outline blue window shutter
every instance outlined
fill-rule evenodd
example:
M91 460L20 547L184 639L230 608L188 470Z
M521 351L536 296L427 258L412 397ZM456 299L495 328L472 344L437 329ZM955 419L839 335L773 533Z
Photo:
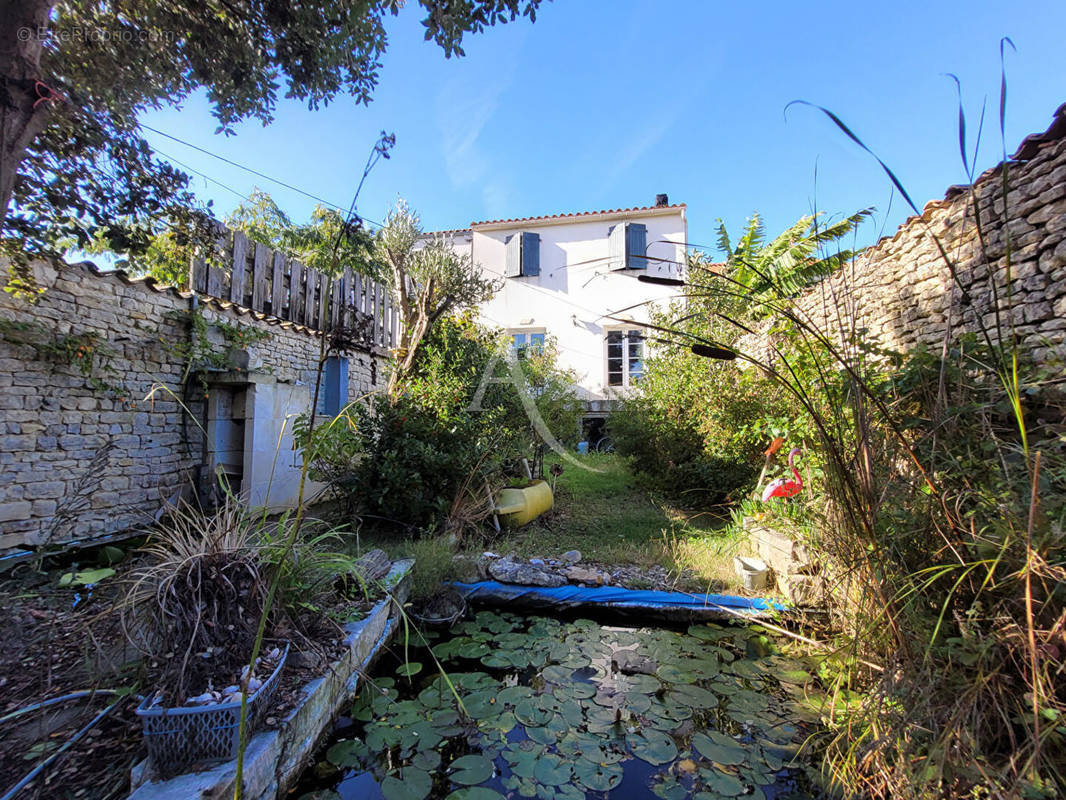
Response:
M324 392L318 411L335 417L348 402L348 358L339 356L329 356L324 367Z
M522 238L521 234L515 234L507 238L506 243L506 250L505 277L518 277L522 275L521 266L521 246Z
M646 249L646 242L647 232L646 225L639 223L626 223L627 237L627 267L633 269L643 269L647 268Z
M611 270L623 269L627 266L626 227L625 223L619 223L609 229L608 234L609 263L608 265Z
M521 251L521 274L525 276L536 276L540 274L540 263L539 259L540 251L540 239L539 234L527 232L521 234L522 240Z

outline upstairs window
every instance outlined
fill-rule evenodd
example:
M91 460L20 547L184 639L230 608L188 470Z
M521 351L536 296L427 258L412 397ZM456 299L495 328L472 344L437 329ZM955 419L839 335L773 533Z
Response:
M607 361L607 384L612 387L627 387L636 384L643 375L644 335L640 329L608 331L606 339Z
M512 344L512 350L519 359L525 358L527 352L542 353L545 341L545 332L523 332L511 334Z
M540 274L540 238L538 233L522 232L513 235L506 240L506 254L505 277L511 278L536 276Z
M624 222L611 227L608 232L609 256L609 262L611 270L628 269L647 269L647 229L645 224L630 222Z

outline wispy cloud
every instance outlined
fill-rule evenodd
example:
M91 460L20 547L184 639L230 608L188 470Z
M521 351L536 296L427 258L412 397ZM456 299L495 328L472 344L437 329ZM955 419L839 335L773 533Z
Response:
M504 213L511 193L510 175L506 170L495 168L491 159L478 144L480 136L499 108L506 92L512 85L517 71L522 40L526 37L522 35L494 55L491 71L463 70L462 75L454 77L443 85L436 95L435 119L441 136L441 145L445 171L453 186L462 188L479 185L487 214Z

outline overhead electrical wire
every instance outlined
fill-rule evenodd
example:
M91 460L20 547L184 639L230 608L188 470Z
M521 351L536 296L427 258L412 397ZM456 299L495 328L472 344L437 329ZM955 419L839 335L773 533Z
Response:
M141 122L141 127L152 132L252 174L314 200L343 214L348 210L313 193L295 186L291 184L175 136ZM176 163L210 181L247 200L252 198L244 194L177 159L167 155L158 148L153 146L158 154ZM378 227L383 227L382 223L360 216L361 219Z

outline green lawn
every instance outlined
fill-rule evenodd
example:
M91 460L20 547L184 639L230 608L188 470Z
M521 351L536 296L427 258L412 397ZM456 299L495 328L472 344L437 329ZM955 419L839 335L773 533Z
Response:
M545 471L551 483L550 466L560 464L564 469L555 481L555 505L552 511L521 529L503 532L499 538L460 542L460 548L475 555L486 549L526 558L537 557L552 558L572 549L582 552L583 562L609 566L634 565L640 567L663 566L669 573L668 586L651 586L647 588L674 588L695 591L735 591L740 587L732 565L733 556L742 551L742 538L729 525L727 516L682 511L652 497L640 488L621 458L612 454L588 454L578 458L592 470L581 469L553 455L545 460ZM418 558L427 588L446 577L456 545L443 536L406 542L380 533L371 526L363 529L361 548L382 547L391 557L412 556Z
M555 481L555 508L551 513L512 533L494 549L514 552L523 557L543 556L552 557L572 549L581 550L584 560L608 565L633 564L640 566L663 565L687 588L717 590L737 587L731 560L739 548L738 537L727 528L728 518L705 513L683 512L651 497L639 487L621 458L612 454L591 454L579 457L582 463L597 471L581 469L555 456L546 459L545 472L554 464L560 464L564 471Z

